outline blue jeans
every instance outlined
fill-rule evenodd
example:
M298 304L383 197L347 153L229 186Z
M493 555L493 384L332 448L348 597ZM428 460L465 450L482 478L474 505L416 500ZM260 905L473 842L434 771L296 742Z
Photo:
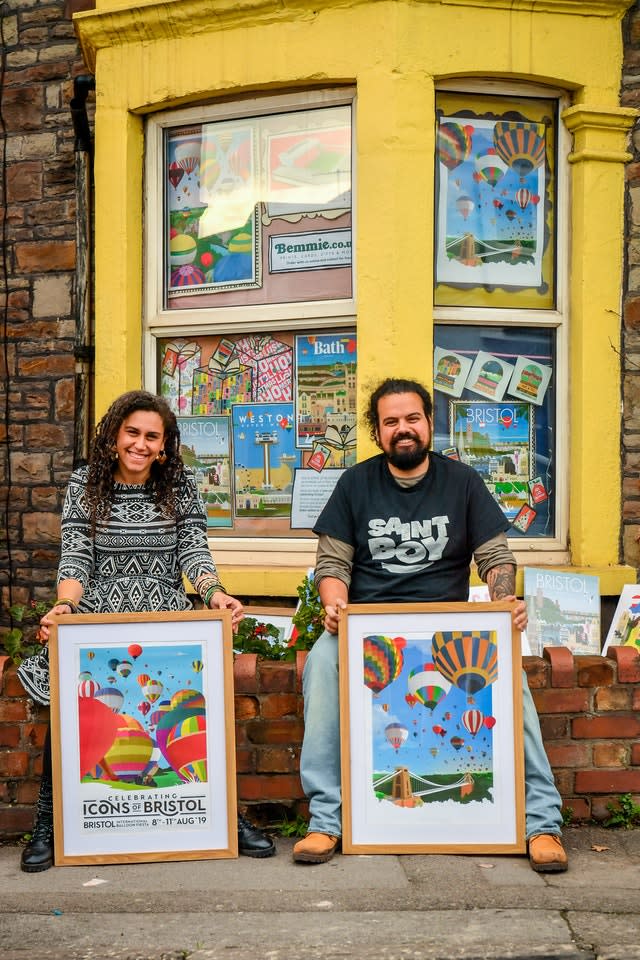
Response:
M303 675L304 712L305 728L300 764L302 785L310 805L310 818L309 831L341 836L341 781L338 670L338 637L325 631L317 640L308 656ZM523 711L524 733L526 831L527 839L539 833L559 835L562 823L561 802L544 747L538 716L523 672Z

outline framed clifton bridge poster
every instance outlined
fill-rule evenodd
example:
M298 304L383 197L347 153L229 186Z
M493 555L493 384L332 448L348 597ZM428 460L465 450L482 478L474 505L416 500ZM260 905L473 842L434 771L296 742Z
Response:
M180 612L59 616L50 636L52 751L53 758L55 863L60 865L224 858L237 857L235 756L233 726L232 632L230 611L197 611Z
M522 692L519 634L512 629L511 603L470 603L369 605L349 605L339 627L344 853L521 853L525 852Z

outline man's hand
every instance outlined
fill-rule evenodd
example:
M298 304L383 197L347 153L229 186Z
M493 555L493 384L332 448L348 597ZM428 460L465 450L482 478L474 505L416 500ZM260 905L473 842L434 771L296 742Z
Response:
M520 633L526 629L528 622L528 614L526 604L524 600L519 600L514 596L508 596L504 598L507 601L516 601L512 611L512 619L513 625Z
M325 606L325 612L324 625L326 630L332 634L337 634L339 621L342 610L346 609L347 603L342 599L338 599L331 603Z

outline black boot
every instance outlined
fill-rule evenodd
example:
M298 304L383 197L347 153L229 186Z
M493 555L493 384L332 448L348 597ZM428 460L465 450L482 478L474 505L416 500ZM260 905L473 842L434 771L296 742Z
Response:
M43 775L38 798L36 820L30 841L23 851L21 859L21 869L26 872L40 872L48 869L53 866L53 793L51 779Z
M276 850L274 841L263 833L246 819L242 815L238 814L238 841L240 854L256 858L264 858L269 857L275 854Z

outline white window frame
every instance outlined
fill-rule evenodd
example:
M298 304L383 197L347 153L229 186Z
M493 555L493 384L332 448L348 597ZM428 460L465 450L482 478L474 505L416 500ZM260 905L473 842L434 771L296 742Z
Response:
M556 303L555 309L434 306L434 324L462 324L483 327L495 326L544 327L556 329L556 358L555 487L555 535L547 538L517 537L509 541L519 563L553 564L570 563L568 544L569 501L569 440L570 422L569 391L569 358L568 354L570 311L568 283L570 186L568 157L571 147L571 138L562 121L562 112L571 102L567 91L541 85L490 80L474 80L455 79L436 83L436 93L450 91L472 95L506 97L510 96L548 99L556 102L557 122L556 186L557 190L555 267ZM563 427L560 443L559 424Z
M327 106L350 105L352 130L352 224L356 223L355 196L355 166L356 92L353 86L340 87L215 102L195 107L160 112L147 118L145 137L144 237L143 348L143 381L146 389L157 393L157 339L178 336L235 334L242 332L268 332L276 330L303 330L312 326L315 332L337 328L356 329L356 243L352 245L352 297L343 299L232 306L166 309L163 296L164 274L163 222L164 212L164 134L166 129L193 124L254 117ZM224 536L218 531L209 534L210 543L215 545L216 560L227 565L252 566L267 564L271 567L312 566L315 561L316 539L308 537L267 537Z

